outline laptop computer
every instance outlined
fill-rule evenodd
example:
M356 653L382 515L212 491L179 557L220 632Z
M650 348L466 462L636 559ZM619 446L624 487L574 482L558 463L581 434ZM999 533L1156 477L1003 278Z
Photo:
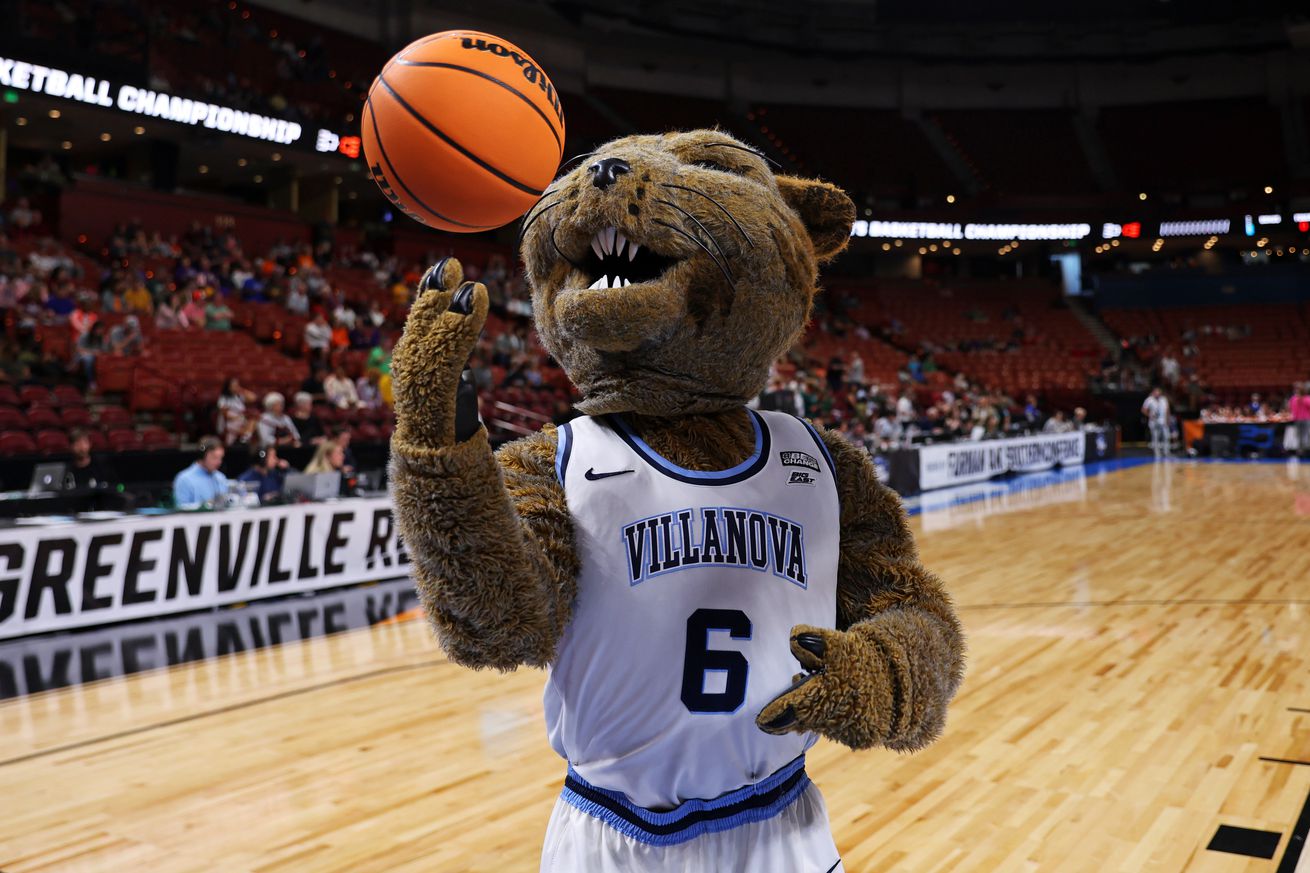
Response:
M295 473L287 476L284 484L283 493L287 500L304 500L319 501L338 497L342 475L338 472L328 472L313 474Z
M29 492L34 493L43 492L62 491L66 488L68 467L66 463L57 462L36 465L33 471Z

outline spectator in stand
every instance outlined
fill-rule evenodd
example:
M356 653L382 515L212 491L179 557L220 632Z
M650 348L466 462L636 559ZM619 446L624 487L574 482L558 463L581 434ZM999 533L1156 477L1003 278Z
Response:
M1162 378L1170 385L1177 385L1181 377L1181 368L1177 359L1171 353L1166 352L1160 360L1160 369Z
M107 488L115 479L113 472L103 459L93 456L91 452L91 443L86 430L75 429L70 432L70 440L72 459L68 469L76 489Z
M323 366L317 362L311 362L309 375L301 382L300 391L310 395L313 400L325 399L325 389L323 377Z
M913 421L915 417L915 412L913 403L908 392L902 391L896 403L896 420L903 427L907 425Z
M524 352L526 345L517 328L506 330L497 336L493 344L493 354L492 361L494 365L508 368L514 365L516 358Z
M1304 386L1298 383L1293 385L1293 392L1288 404L1291 418L1296 435L1298 456L1305 457L1310 455L1310 382L1306 382Z
M204 326L206 330L221 331L230 331L234 313L221 297L214 295L209 300L204 311Z
M1041 419L1042 414L1036 398L1034 394L1027 394L1023 415L1026 423L1031 427L1035 428Z
M1081 407L1076 407L1074 411L1072 422L1074 430L1080 432L1086 430L1091 426L1087 419L1087 412L1085 408Z
M309 300L304 283L298 279L293 279L290 284L285 304L286 308L292 313L303 316L308 314L309 308Z
M264 411L259 420L257 426L260 442L263 447L274 446L285 446L298 447L301 443L301 435L295 424L285 411L285 397L277 392L270 392L263 400Z
M153 299L149 291L141 281L138 279L131 282L123 296L128 311L146 317L153 316L154 306Z
M98 322L99 316L95 309L93 296L87 294L78 295L74 309L68 315L68 320L72 330L72 337L75 342L85 335L94 324Z
M217 402L217 416L218 432L225 445L229 446L236 442L249 442L255 431L256 421L248 415L247 408L256 402L256 396L253 392L243 388L236 376L230 376L225 382Z
M360 407L360 399L354 383L346 374L344 366L338 364L333 371L324 381L324 391L328 402L339 408L346 409L352 409Z
M1251 394L1251 398L1246 409L1247 414L1254 418L1260 418L1265 414L1266 410L1262 401L1260 393L1256 392Z
M125 287L120 281L103 290L100 297L100 307L102 312L113 314L122 314L128 311L128 307L124 297Z
M289 468L289 462L279 457L275 446L270 446L257 451L252 466L239 476L239 482L255 484L261 504L278 499L284 487L286 472Z
M1054 414L1048 419L1042 429L1042 432L1046 434L1063 434L1072 432L1074 429L1073 423L1066 419L1063 410L1056 410Z
M373 348L370 352L366 362L367 371L376 372L381 376L390 376L392 352L394 345L394 338L390 336L385 336L381 344Z
M185 329L188 325L183 310L181 294L175 292L167 296L158 306L155 313L156 329L169 330Z
M494 379L490 367L486 366L485 360L479 353L474 353L471 357L467 368L471 379L475 388L480 391L491 391Z
M380 329L386 324L386 316L376 300L370 303L369 311L364 319L365 323L375 329Z
M223 443L214 436L202 437L199 448L201 454L200 458L176 476L173 483L173 496L175 505L180 509L195 509L214 506L227 494L228 480L219 470L225 455Z
M336 305L332 317L335 324L345 328L347 332L354 329L358 320L358 316L355 310L343 299Z
M181 311L181 315L184 322L183 327L190 329L204 329L206 325L206 316L203 292L197 290L192 293L188 302Z
M138 318L134 315L129 315L124 321L112 328L109 334L108 347L113 354L122 355L136 355L141 353L144 347L144 337L141 331Z
M356 379L356 391L359 398L359 406L363 409L376 409L382 406L383 402L378 384L380 376L375 372L368 372Z
M314 397L307 392L301 391L296 394L293 399L293 406L291 419L295 425L302 443L312 445L318 444L325 439L325 429L313 410Z
M834 395L840 395L845 381L845 364L839 355L833 355L829 362L827 370L827 379L830 389Z
M398 278L393 282L391 289L392 297L394 306L400 308L404 308L408 306L410 302L411 288L402 280Z
M784 383L782 379L775 378L759 399L758 408L767 411L779 411L800 417L804 415L804 406L802 398L794 383L790 384Z
M74 359L70 365L70 370L81 369L85 378L87 391L92 392L97 391L96 378L96 361L99 355L106 351L104 327L100 322L96 322L91 325L90 329L77 340L74 352Z
M41 224L42 218L40 211L33 208L27 197L19 197L13 208L8 211L7 222L9 227L16 236L30 235Z
M336 320L332 329L330 344L332 357L334 360L338 357L337 353L350 347L351 343L350 332L342 321Z
M865 364L860 354L856 351L852 356L847 372L847 377L849 381L857 385L865 385Z
M321 310L316 310L310 322L305 326L303 337L307 353L311 360L326 364L332 340L332 329Z

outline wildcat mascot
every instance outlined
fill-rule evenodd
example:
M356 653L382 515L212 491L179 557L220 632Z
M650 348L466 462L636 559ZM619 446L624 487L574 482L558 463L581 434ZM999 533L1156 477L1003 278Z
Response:
M963 670L962 630L939 580L921 565L898 498L877 481L868 454L792 415L747 408L765 385L771 364L801 336L817 292L817 264L837 254L848 240L855 207L843 191L822 182L774 174L762 155L720 131L697 131L621 138L599 149L552 185L525 221L521 245L539 336L582 394L582 417L493 450L475 415L457 414L461 373L486 319L485 286L464 282L460 265L449 258L428 271L392 361L397 422L389 462L395 506L424 608L448 657L472 668L546 667L545 712L550 741L569 766L545 839L542 871L759 871L831 873L842 868L821 794L804 771L804 753L821 735L854 749L918 750L938 736Z

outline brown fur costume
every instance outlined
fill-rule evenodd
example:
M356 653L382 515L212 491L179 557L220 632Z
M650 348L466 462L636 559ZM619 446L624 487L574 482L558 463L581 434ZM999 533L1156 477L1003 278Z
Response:
M594 158L622 158L628 169L600 188L584 165L556 181L527 219L522 247L539 335L584 396L579 408L590 414L623 412L654 450L679 465L698 470L725 470L750 455L753 435L743 404L764 389L770 364L799 338L817 291L817 264L843 249L855 214L850 198L830 184L774 175L761 157L721 131L696 131L619 139L598 149ZM491 452L484 430L461 442L455 438L455 393L460 373L484 324L488 303L484 286L464 282L458 263L447 261L434 270L394 352L393 374L398 426L392 441L391 478L398 517L425 609L447 654L462 665L503 669L549 663L570 616L579 566L564 490L554 475L556 436L552 427ZM939 580L921 565L898 496L877 482L870 459L835 435L822 433L837 468L841 515L837 630L795 626L790 646L805 672L757 716L766 732L815 731L853 748L918 749L937 737L962 674L964 645L960 626ZM585 264L592 236L609 225L669 261L659 277L622 288L594 289ZM468 315L450 306L456 292L472 300Z

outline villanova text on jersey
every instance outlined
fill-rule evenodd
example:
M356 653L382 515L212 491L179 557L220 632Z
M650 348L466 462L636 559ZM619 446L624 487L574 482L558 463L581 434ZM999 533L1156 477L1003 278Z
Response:
M681 570L712 565L743 568L772 573L803 588L807 586L803 527L795 521L758 510L729 507L703 507L682 509L640 520L622 527L622 538L626 551L630 585L635 585L649 578Z

